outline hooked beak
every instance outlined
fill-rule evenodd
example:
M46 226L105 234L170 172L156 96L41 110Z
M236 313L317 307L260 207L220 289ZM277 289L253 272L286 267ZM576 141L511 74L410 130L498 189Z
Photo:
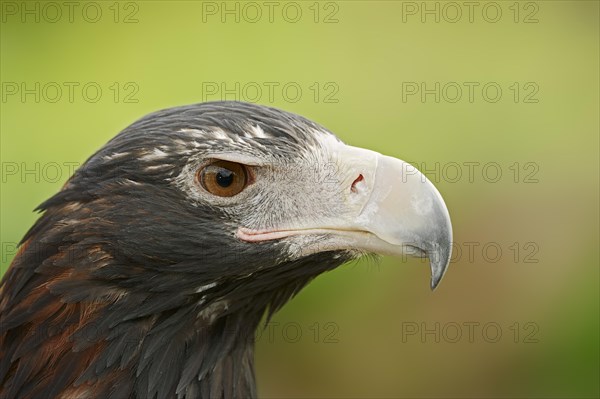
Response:
M441 280L450 262L452 246L452 228L448 210L438 190L424 175L411 165L401 160L364 149L343 145L333 153L333 158L340 171L344 171L336 184L341 184L347 187L344 205L347 210L339 216L326 218L317 223L280 230L262 231L240 228L237 233L238 237L245 241L254 242L277 239L302 234L334 234L340 238L335 249L356 249L385 255L398 256L408 255L429 257L431 271L431 288L435 289Z
M441 280L449 264L452 247L452 228L448 210L438 190L424 175L411 165L401 160L377 154L377 163L371 195L358 220L358 226L373 234L379 239L372 244L374 252L398 256L404 254L421 256L425 255L429 258L431 270L431 288L435 289Z

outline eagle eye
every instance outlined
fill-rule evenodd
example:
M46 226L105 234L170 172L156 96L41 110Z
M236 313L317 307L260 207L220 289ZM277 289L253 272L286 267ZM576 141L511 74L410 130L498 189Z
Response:
M248 175L245 166L241 164L222 160L217 160L200 169L197 173L197 178L202 187L211 194L221 197L231 197L236 195L242 191L248 184Z

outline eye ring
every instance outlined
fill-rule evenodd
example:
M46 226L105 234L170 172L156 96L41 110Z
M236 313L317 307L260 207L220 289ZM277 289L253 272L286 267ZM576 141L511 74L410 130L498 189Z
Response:
M245 165L229 161L221 160L216 160L199 169L196 174L196 179L206 191L213 195L221 197L232 197L238 194L246 188L249 182L249 174Z

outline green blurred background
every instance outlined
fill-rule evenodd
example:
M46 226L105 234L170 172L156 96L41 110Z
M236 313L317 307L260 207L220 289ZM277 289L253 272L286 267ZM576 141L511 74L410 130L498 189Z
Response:
M256 358L260 397L599 397L599 3L595 1L474 2L472 8L463 3L372 1L269 3L162 1L72 3L71 15L65 3L3 2L1 30L1 142L2 172L1 212L2 272L6 270L14 254L14 246L37 217L31 209L62 187L72 165L80 163L128 124L150 111L177 105L225 98L255 101L299 113L325 125L346 142L411 161L434 181L444 196L452 216L456 245L454 259L438 291L430 292L427 264L418 259L357 262L320 277L282 310L258 340Z

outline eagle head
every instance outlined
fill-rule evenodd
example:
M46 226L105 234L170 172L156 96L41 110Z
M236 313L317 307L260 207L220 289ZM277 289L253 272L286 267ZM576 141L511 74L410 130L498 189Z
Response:
M438 191L426 177L406 162L345 144L325 128L298 115L258 105L236 102L213 102L167 109L148 115L126 128L86 161L67 182L62 190L39 206L42 216L24 237L18 253L0 285L0 394L4 397L132 397L147 398L246 397L255 395L252 336L266 313L269 317L316 276L366 254L409 255L428 256L432 268L431 288L436 288L450 260L452 234L449 213Z

